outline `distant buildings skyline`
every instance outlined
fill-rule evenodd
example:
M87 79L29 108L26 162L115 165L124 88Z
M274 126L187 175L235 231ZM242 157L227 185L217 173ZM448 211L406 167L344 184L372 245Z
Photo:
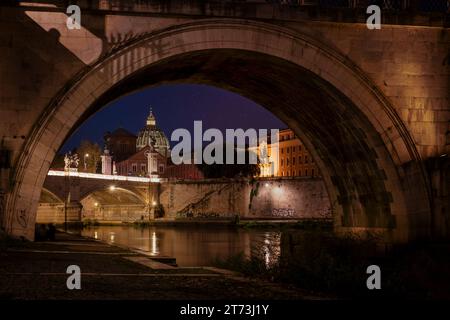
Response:
M249 99L228 91L205 85L182 85L167 85L155 88L143 90L126 96L104 107L89 118L67 139L59 153L65 153L77 147L83 139L98 143L102 148L105 132L112 132L118 128L123 128L137 136L142 126L142 120L147 118L150 106L158 119L159 126L167 136L171 145L170 136L173 130L180 128L185 128L192 132L194 120L202 120L205 128L217 128L223 131L228 128L241 128L245 130L249 128L262 129L283 129L287 127L284 123L267 110Z
M204 130L213 127L220 130L241 128L245 130L250 128L259 129L270 129L280 129L278 156L264 164L260 165L261 176L315 176L320 175L319 171L306 150L301 142L287 126L267 110L253 102L236 94L209 86L193 85L178 85L176 86L165 86L143 91L126 96L102 109L85 122L65 143L60 152L66 152L78 146L82 140L89 140L98 143L103 150L105 139L111 134L120 136L121 144L112 144L109 151L113 156L119 174L127 174L138 175L146 170L147 158L138 154L139 137L148 139L143 132L143 122L151 120L149 114L150 107L158 120L158 126L168 139L169 150L178 142L169 140L172 130L178 129L177 124L193 133L194 121L199 120L205 123ZM269 143L266 153L270 156L271 152ZM159 170L161 175L167 166L163 163L164 169ZM186 175L177 172L176 175ZM129 158L134 155L133 161Z

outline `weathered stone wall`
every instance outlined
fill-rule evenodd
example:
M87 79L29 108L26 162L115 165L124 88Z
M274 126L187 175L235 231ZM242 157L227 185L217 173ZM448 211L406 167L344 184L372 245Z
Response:
M149 220L149 215L147 206L142 204L115 204L107 205L103 204L95 205L95 200L89 198L84 200L80 203L74 202L68 205L66 209L63 203L40 202L37 210L36 223L64 223L66 218L65 215L65 210L67 210L67 222L79 222L87 219L91 220L95 220L103 222L132 222L142 220Z
M265 219L294 219L317 218L332 218L331 207L323 181L317 178L266 178L251 182L245 179L239 180L208 180L168 182L161 183L159 201L165 212L164 218L169 220L192 217L197 218L226 218L233 219L237 214L242 218ZM79 203L72 203L68 208L68 221L78 221L86 219L108 222L131 222L150 219L150 214L145 203L104 203L93 197L88 196ZM38 223L64 223L64 204L56 201L51 202L45 197L41 197L36 219ZM158 201L157 196L154 201Z
M77 203L70 204L65 208L64 204L48 203L40 203L37 210L36 223L56 223L60 224L66 222L80 222L81 212L81 205Z
M171 183L162 183L160 201L165 211L165 216L171 219L191 217L202 218L226 217L231 218L238 214L241 218L277 219L292 218L296 219L309 218L331 218L331 207L323 181L319 179L298 178L294 179L260 179L252 183L246 180L227 181L215 180L195 181Z
M331 206L323 181L319 179L308 179L298 178L300 179L266 180L262 180L253 185L251 189L252 194L249 209L246 217L290 218L332 218L331 211Z
M248 207L248 197L249 193L247 181L199 180L201 181L187 181L163 183L161 186L160 203L164 207L165 216L170 219L190 217L232 217L238 213L242 214L246 212L246 203Z
M430 183L432 187L433 197L433 212L434 214L432 227L435 232L437 238L446 238L450 233L450 159L447 157L441 157L436 159L430 159L427 163L427 168L430 178Z
M412 26L382 25L382 29L377 31L368 30L365 24L359 24L315 23L311 22L300 25L296 23L288 23L290 27L317 39L319 38L330 46L336 48L345 55L367 75L393 104L398 114L406 125L414 139L420 155L424 158L435 157L450 151L446 145L446 135L450 129L450 91L449 87L450 71L450 33L448 29ZM397 163L403 163L409 151L404 149L403 152L395 155ZM387 131L381 134L388 136L394 132ZM391 137L395 141L399 137Z
M83 220L87 219L100 221L101 222L133 222L141 220L145 220L148 221L148 212L146 212L146 206L137 204L135 205L103 205L97 209L91 210L82 210L82 216Z

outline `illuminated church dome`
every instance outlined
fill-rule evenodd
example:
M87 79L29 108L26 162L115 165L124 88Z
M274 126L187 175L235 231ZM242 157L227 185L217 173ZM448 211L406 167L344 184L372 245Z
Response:
M146 126L139 131L138 137L136 141L136 149L141 150L147 146L151 146L160 154L165 157L168 157L170 153L169 150L169 142L163 131L156 126L156 121L155 117L152 112L152 109L150 109L150 113L148 117L146 122Z

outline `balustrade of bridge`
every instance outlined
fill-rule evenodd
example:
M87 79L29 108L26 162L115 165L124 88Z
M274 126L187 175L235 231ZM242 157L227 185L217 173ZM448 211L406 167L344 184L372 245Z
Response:
M293 7L298 7L302 6L309 7L315 7L319 9L337 8L358 9L364 9L371 5L377 5L383 10L396 11L400 10L404 11L425 12L437 12L448 13L450 9L450 0L222 0L206 1L194 0L189 2L190 6L201 5L204 7L214 7L215 5L226 4L239 5L246 4L254 6L271 4L274 5L285 5ZM80 0L76 3L83 8L87 8L105 10L121 10L130 11L148 8L174 8L173 4L177 4L177 0L168 0L159 2L154 0ZM74 1L62 0L30 0L26 1L14 0L6 0L2 3L21 5L21 3L29 4L32 3L50 3L60 7L64 7L70 5Z
M317 6L323 8L331 7L352 8L366 8L370 5L377 5L384 10L408 10L426 12L447 12L449 7L449 0L267 0L263 2L293 5L304 5Z
M407 10L425 12L448 12L450 4L450 1L446 0L258 0L242 0L238 1L234 0L218 0L209 2L213 4L214 2L239 4L246 3L257 5L258 4L272 4L298 6L315 6L319 8L331 8L335 7L344 8L366 8L370 5L377 5L384 10ZM113 9L132 10L141 6L145 6L154 5L155 1L149 0L99 0L99 9ZM207 3L208 1L203 1Z
M318 21L328 21L358 23L364 23L367 18L366 10L369 5L378 5L384 14L383 23L392 24L422 25L444 27L450 27L450 0L221 0L209 1L193 0L189 1L173 0L156 1L152 0L80 0L76 3L83 9L111 11L118 12L122 11L161 14L219 16L243 17L248 18L269 18L283 20L310 19ZM65 8L73 2L66 0L30 0L26 1L10 0L2 0L0 5L14 5L29 6L33 4L56 6L58 8Z

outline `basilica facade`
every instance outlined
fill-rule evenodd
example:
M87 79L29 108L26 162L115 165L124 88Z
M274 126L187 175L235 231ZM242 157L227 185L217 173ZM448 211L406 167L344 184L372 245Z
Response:
M170 152L170 147L169 142L163 131L157 126L155 117L151 109L148 118L147 116L146 124L139 132L136 136L122 128L116 130L112 133L105 134L105 148L102 157L102 174L114 174L128 176L159 176L163 175L169 162Z

